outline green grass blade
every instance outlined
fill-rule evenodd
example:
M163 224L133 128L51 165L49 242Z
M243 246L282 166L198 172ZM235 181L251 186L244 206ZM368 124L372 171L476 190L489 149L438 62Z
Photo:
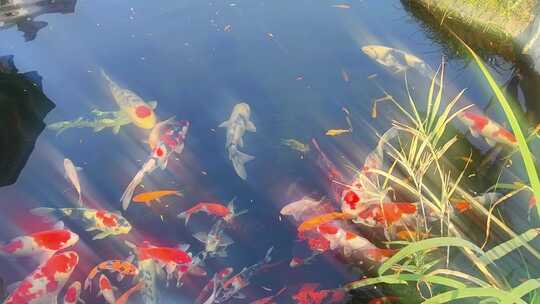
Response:
M512 290L512 294L516 297L520 298L526 295L535 290L540 289L540 280L536 279L530 279L520 285Z
M468 286L458 280L448 278L441 276L433 275L427 276L415 274L391 274L393 275L379 276L381 277L371 278L365 279L349 283L345 287L346 290L352 290L360 288L374 285L379 284L407 284L407 282L418 282L420 281L428 283L435 284L452 288L457 289L462 289Z
M524 244L529 242L536 238L540 233L540 229L531 229L526 232L511 239L491 249L485 253L485 255L480 258L482 262L487 263L493 262L501 258L524 245Z
M536 169L532 155L527 143L527 141L523 133L519 122L512 110L510 104L499 87L487 68L477 54L456 34L452 32L455 37L467 48L483 74L497 98L506 116L517 139L520 153L522 157L529 180L534 193L535 197L540 199L540 178ZM540 204L536 205L538 214L540 217Z
M455 237L441 237L437 238L433 238L420 241L411 244L403 248L380 266L378 270L379 275L382 275L394 265L403 259L417 252L429 250L435 248L442 247L446 247L450 246L455 247L467 248L479 254L483 254L484 253L479 247L472 243L463 239Z
M528 304L520 298L515 296L511 292L506 292L496 288L484 288L480 287L478 288L469 288L459 289L442 293L427 300L421 303L426 304L440 304L445 303L456 300L470 298L496 298L499 302L504 303L511 303Z

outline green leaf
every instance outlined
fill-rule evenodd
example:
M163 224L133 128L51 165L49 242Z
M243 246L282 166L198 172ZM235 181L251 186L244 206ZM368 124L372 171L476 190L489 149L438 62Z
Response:
M459 289L466 288L465 284L457 280L452 279L441 276L431 275L427 276L415 274L393 274L391 275L382 276L374 278L370 278L353 282L346 285L345 288L347 290L351 290L369 286L379 284L407 284L408 281L417 282L422 281L428 283L435 284L452 288Z
M540 233L540 229L531 229L526 232L511 239L491 249L485 253L485 255L480 258L481 261L487 264L495 261L501 258L524 245L524 244L529 242L536 238Z
M427 300L421 303L426 304L440 304L445 303L456 300L468 298L494 298L503 303L512 303L527 304L521 298L516 296L509 292L503 291L499 289L491 287L487 288L480 287L476 288L467 288L459 289L442 293Z
M394 265L403 259L417 252L422 251L426 251L434 248L443 247L449 247L447 246L467 248L480 254L484 253L479 247L472 243L463 239L455 237L441 237L439 238L433 238L415 242L403 248L380 266L378 271L379 275L382 275L389 269Z

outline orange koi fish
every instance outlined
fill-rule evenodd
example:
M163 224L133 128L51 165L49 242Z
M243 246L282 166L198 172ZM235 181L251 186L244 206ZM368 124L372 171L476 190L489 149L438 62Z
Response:
M96 230L100 232L92 238L94 240L102 239L109 236L113 236L123 234L127 234L131 229L131 225L124 217L117 213L101 210L82 208L51 208L40 207L31 210L31 213L37 216L41 216L46 217L50 216L55 217L67 217L80 219L87 226L85 231L92 231Z
M103 297L108 304L115 304L116 300L116 298L114 294L115 287L113 287L109 279L103 274L101 274L99 278L99 288L100 290L98 294L99 295L103 296Z
M130 288L123 294L118 298L115 304L127 304L128 302L129 297L134 293L141 290L142 289L144 284L143 282L140 282Z
M505 145L513 146L517 145L517 141L514 135L509 131L497 123L486 116L470 110L465 110L458 115L458 118L467 126L474 137L482 136L491 147L498 143Z
M79 302L83 302L81 298L80 299L81 291L81 284L79 281L75 281L77 282L72 283L67 290L64 296L63 301L64 304L78 304Z
M345 297L345 293L341 289L331 290L321 290L319 291L315 290L319 287L319 283L306 283L291 297L299 304L319 304L323 303L323 300L325 304L337 303L343 301Z
M4 245L0 246L0 252L4 254L15 256L31 256L43 254L46 256L50 256L58 251L65 249L74 245L78 242L79 236L75 233L69 230L63 229L54 229L56 230L51 230L39 232L25 236L21 236L14 239Z
M417 205L413 203L403 202L385 202L383 203L374 203L366 205L361 205L357 207L358 214L353 221L367 226L373 227L382 226L389 227L408 217L415 215L417 212Z
M22 281L9 297L5 300L4 304L19 304L23 303L28 304L53 303L57 303L58 295L72 274L79 261L79 257L77 253L73 251L58 253L54 255L26 278Z
M230 222L234 218L247 212L247 210L244 210L237 213L235 212L234 203L234 199L226 206L219 203L200 202L191 208L179 214L178 217L180 219L184 219L186 225L192 215L199 212L203 212L208 214L223 218L226 222Z
M126 261L122 260L110 260L102 262L97 265L91 270L84 283L84 289L88 289L91 285L92 281L96 276L100 272L106 270L118 273L117 278L119 282L126 276L134 276L138 275L138 269L132 262L135 256L131 255Z
M186 252L188 245L180 245L176 248L170 247L159 247L151 245L147 243L139 246L137 246L125 240L126 245L134 250L140 263L149 260L156 262L160 268L165 268L167 276L167 281L171 280L176 270L179 265L189 265L193 260L190 254Z
M159 190L161 191L157 191L147 192L141 193L133 197L133 202L138 203L143 203L149 205L152 201L156 201L161 204L161 198L168 196L175 195L181 197L184 195L179 191L171 190Z
M384 262L397 252L397 250L389 249L374 248L372 249L367 249L364 251L365 255L366 258L371 261L376 263L380 263Z
M336 220L349 219L351 218L351 216L347 214L339 212L332 212L312 217L302 223L297 229L299 233L302 233L316 228L322 224Z

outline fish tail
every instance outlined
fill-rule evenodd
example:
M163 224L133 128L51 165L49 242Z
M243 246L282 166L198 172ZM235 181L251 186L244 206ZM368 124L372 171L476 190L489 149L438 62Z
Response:
M186 227L187 225L189 220L192 214L186 211L185 211L181 213L176 216L180 219L184 219Z
M233 166L238 176L243 179L247 179L247 174L245 168L245 163L246 163L254 159L255 157L239 151L236 146L237 145L231 145L229 148L229 157L233 164Z

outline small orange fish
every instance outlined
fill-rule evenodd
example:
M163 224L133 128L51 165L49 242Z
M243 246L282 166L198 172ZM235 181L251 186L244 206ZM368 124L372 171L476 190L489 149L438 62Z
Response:
M310 218L302 223L298 228L298 232L301 233L314 229L323 224L332 221L340 219L349 219L352 217L349 215L344 213L338 212L332 212L321 215L320 215Z
M345 134L352 133L351 129L330 129L326 131L325 135L334 137L337 136L343 135Z
M396 303L401 300L399 299L401 298L394 296L386 296L374 299L373 299L368 302L368 304L383 304Z
M348 4L335 4L337 5L332 5L332 7L342 9L349 9L352 7Z
M133 202L139 203L143 203L149 205L152 201L156 201L160 203L161 203L161 198L165 197L166 196L175 195L181 197L184 195L180 192L175 190L159 190L161 191L157 191L147 192L141 193L133 197Z

